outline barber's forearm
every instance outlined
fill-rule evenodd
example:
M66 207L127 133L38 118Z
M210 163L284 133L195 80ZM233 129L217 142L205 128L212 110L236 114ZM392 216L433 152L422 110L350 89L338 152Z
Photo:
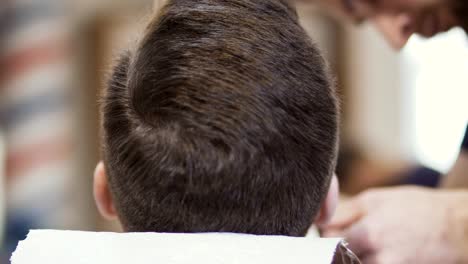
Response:
M442 179L441 186L443 188L461 189L468 188L468 150L462 150L459 155L454 165L448 174Z

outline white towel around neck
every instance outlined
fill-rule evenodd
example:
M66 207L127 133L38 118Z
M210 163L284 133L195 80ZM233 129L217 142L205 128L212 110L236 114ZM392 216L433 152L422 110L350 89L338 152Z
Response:
M331 264L337 246L342 240L337 238L331 239L311 238L313 237L300 238L273 236L261 236L221 233L190 234L146 233L106 233L73 231L33 230L24 241L20 242L12 257L12 264L145 264L281 264Z

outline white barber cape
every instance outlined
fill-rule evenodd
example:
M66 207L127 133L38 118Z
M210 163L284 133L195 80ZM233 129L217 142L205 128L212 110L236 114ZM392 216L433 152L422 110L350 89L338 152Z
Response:
M72 231L32 230L24 241L20 242L11 259L12 264L118 264L161 264L286 264L331 264L342 240L333 238L325 239L308 237L304 238L299 238L275 236L260 236L237 234L217 233L195 234L141 233L105 233Z

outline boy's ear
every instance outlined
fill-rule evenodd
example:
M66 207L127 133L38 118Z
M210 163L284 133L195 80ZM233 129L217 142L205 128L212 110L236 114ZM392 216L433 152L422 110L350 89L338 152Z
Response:
M113 220L117 219L117 215L111 194L109 188L104 164L102 161L97 164L94 174L94 178L93 191L95 200L98 210L103 217L109 220Z
M329 190L327 195L326 198L322 204L319 214L316 219L315 223L318 227L326 225L332 218L338 204L339 196L339 185L338 180L336 175L333 175Z

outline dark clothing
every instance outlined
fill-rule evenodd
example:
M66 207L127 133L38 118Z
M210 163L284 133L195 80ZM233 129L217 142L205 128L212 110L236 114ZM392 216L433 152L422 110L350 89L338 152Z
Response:
M467 129L465 133L465 136L462 143L462 150L468 151L468 127L467 125Z
M439 172L429 168L423 167L417 167L405 172L403 177L400 177L404 180L399 184L408 185L415 185L425 187L434 188L438 187L441 180L442 174Z

